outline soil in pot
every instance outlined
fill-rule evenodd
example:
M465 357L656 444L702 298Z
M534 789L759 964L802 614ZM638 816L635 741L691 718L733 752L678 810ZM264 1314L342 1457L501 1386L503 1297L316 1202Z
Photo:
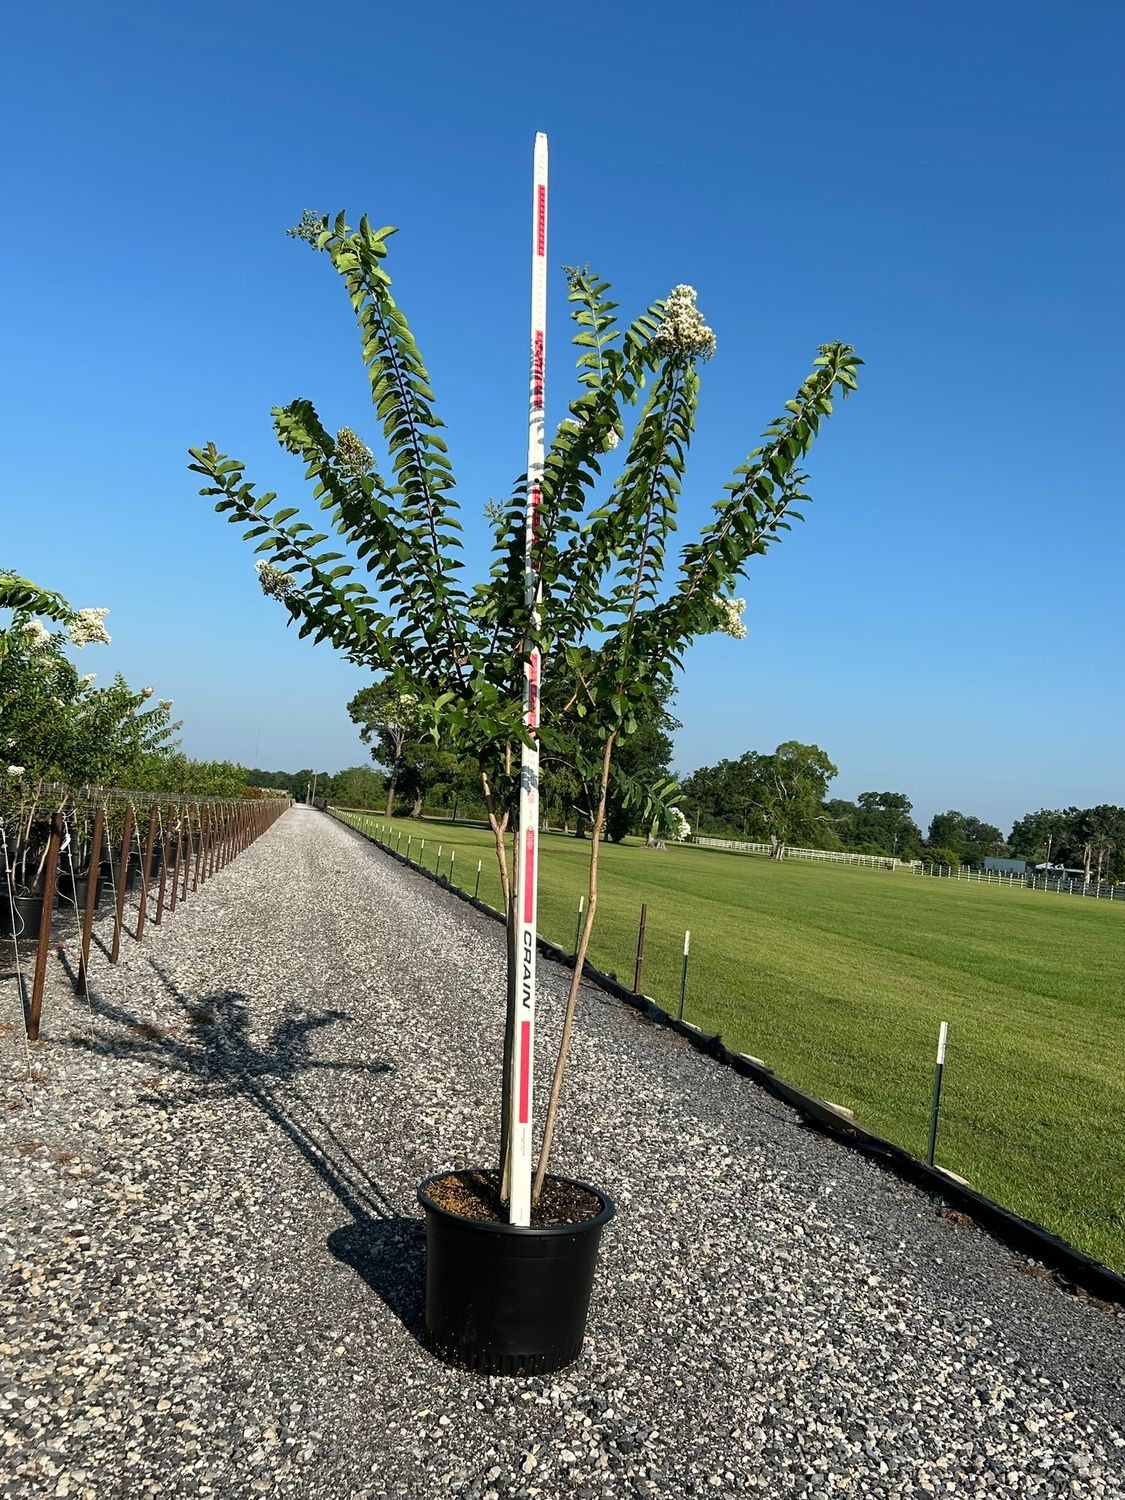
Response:
M449 1212L484 1223L508 1224L508 1214L500 1199L498 1173L483 1171L460 1171L430 1180L426 1190L430 1200ZM539 1201L532 1211L532 1228L578 1225L594 1218L602 1211L604 1200L588 1187L567 1179L547 1177Z

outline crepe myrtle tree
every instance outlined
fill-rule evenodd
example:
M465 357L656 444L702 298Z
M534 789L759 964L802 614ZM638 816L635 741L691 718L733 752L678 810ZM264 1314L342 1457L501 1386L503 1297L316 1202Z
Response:
M378 467L370 447L347 427L333 434L305 397L272 411L277 440L303 463L326 529L318 530L273 493L257 493L240 462L211 444L190 451L191 469L207 481L202 491L257 545L261 588L281 602L301 635L328 642L411 698L423 733L477 764L508 912L508 1044L501 1110L501 1165L506 1158L508 1084L518 964L513 948L515 883L505 846L517 793L524 665L534 645L554 686L537 731L545 759L566 763L595 788L586 915L562 1027L535 1184L537 1198L548 1166L582 970L597 909L598 864L610 787L615 784L647 820L668 807L673 784L638 786L615 765L615 751L634 731L645 704L668 695L689 643L719 628L743 636L735 585L748 563L788 530L805 495L801 464L834 400L854 390L860 361L849 344L822 345L811 372L728 484L708 523L670 565L667 557L699 397L700 367L716 346L690 287L680 286L622 326L608 285L585 268L567 268L579 387L547 451L533 550L541 597L535 615L525 601L523 570L526 476L517 479L508 502L485 507L492 526L492 562L487 578L473 585L464 582L461 512L428 374L385 266L390 229L305 213L292 234L325 255L343 281L353 309L387 467ZM620 445L611 476L603 480L603 460Z
M347 704L349 716L359 727L361 741L373 745L372 757L388 769L385 814L388 819L393 815L395 800L408 746L420 729L415 696L398 688L392 680L385 679L360 690Z

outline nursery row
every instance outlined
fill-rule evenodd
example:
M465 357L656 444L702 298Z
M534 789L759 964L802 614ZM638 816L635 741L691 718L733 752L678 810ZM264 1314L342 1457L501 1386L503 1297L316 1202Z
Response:
M113 916L108 946L97 937L97 946L111 965L119 961L123 937L142 942L147 922L160 926L165 916L264 832L291 803L285 796L244 799L185 799L171 795L100 789L75 790L38 784L8 792L0 811L0 943L11 952L11 968L3 971L16 981L28 1041L38 1040L48 958L54 945L65 962L68 943L75 951L69 967L76 992L86 994L98 913Z

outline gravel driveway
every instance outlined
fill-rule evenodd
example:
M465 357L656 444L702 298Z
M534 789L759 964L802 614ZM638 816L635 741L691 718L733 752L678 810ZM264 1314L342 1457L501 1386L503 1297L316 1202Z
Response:
M112 969L97 954L91 1000L79 1002L53 963L33 1083L11 1081L21 1056L8 1035L0 1138L3 1288L0 1310L0 1496L303 1496L344 1500L378 1496L1125 1496L1125 1320L1119 1312L1067 1296L1027 1262L872 1164L817 1135L757 1088L595 990L585 993L556 1164L609 1190L620 1212L606 1236L585 1356L569 1372L528 1382L481 1379L437 1364L418 1343L424 1250L414 1186L438 1167L491 1161L501 1025L501 929L321 815L297 807ZM553 1033L568 975L543 963L543 1025Z

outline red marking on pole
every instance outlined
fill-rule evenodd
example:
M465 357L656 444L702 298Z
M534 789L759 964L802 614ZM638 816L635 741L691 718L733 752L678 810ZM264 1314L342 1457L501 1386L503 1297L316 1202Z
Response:
M541 408L544 402L544 332L540 329L536 329L534 336L532 371L532 399L535 406Z
M525 831L524 909L524 921L529 924L534 921L535 899L534 879L535 873L535 830L528 827Z
M531 1022L526 1020L521 1023L519 1096L519 1124L527 1124L529 1119L530 1091L530 1052Z
M528 690L528 706L527 723L530 728L537 727L538 717L539 691L539 655L537 651L532 651L528 666L529 679Z
M545 255L546 245L546 184L539 184L537 191L537 255L541 257Z

